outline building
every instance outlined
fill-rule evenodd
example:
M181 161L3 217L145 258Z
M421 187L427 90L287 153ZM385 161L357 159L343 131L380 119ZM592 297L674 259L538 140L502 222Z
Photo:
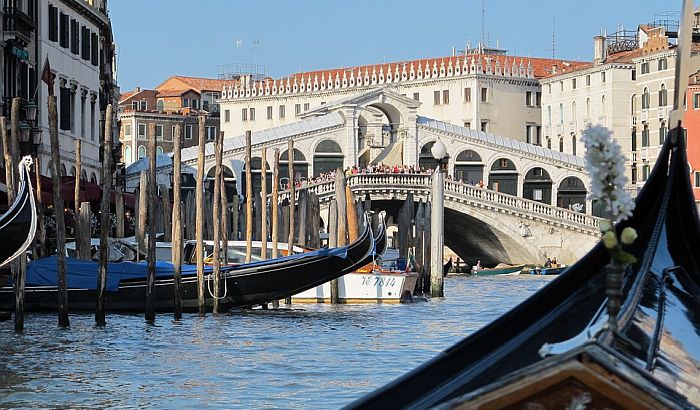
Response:
M50 0L42 3L38 10L38 46L41 66L48 62L55 79L53 92L57 99L60 154L62 166L61 175L71 175L74 171L75 153L75 142L78 138L82 141L81 156L82 167L91 182L99 182L101 173L101 137L107 105L116 103L118 92L115 76L115 49L110 20L108 16L106 0ZM38 149L42 173L50 176L50 142L48 130L48 115L47 104L49 92L45 83L39 83L37 94L40 109L39 126L41 130L41 137ZM113 149L114 160L118 160L118 149Z
M173 138L178 128L181 132L183 148L198 145L199 129L198 117L203 114L206 118L205 123L205 136L208 141L213 141L219 131L219 110L216 101L220 96L220 90L223 84L223 80L178 76L173 76L152 90L138 88L122 95L119 101L119 136L124 164L128 165L146 156L147 146L147 130L150 124L154 124L158 153L171 153L173 148Z
M687 152L690 171L691 184L696 203L700 211L700 71L696 71L690 78L688 89L686 95L686 109L683 121L685 127L687 131Z
M579 67L581 63L550 59L507 56L502 50L466 50L465 55L299 73L280 79L265 78L258 81L249 75L241 75L238 79L228 82L221 90L221 127L227 136L240 136L247 130L258 131L292 123L323 110L323 106L380 88L414 100L417 104L418 115L485 132L503 135L523 141L541 141L541 91L539 79L549 74L552 67ZM368 146L386 147L408 133L398 127L404 121L398 117L399 113L379 108L366 110L355 117L356 127L352 141L349 163L360 163L360 156ZM418 163L418 153L407 148L404 164Z

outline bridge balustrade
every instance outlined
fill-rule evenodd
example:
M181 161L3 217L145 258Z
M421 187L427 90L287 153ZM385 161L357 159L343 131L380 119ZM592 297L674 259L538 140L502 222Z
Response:
M495 191L452 180L445 180L445 197L460 202L471 200L481 205L491 206L497 209L523 213L528 216L537 217L562 224L595 230L601 218L590 215ZM409 174L378 173L374 174L359 174L348 177L348 185L355 191L398 190L411 192L417 195L428 196L430 192L431 182L431 175L425 174ZM304 185L300 188L316 193L321 201L327 200L335 194L335 181L325 181L320 183ZM280 192L280 200L289 198L289 191Z

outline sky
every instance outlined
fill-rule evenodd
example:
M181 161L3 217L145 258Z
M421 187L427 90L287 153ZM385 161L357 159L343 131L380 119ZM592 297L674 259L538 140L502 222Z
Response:
M349 0L110 0L108 4L117 48L118 82L123 92L138 87L153 88L172 75L180 75L217 78L220 71L231 71L231 66L238 64L261 65L268 76L279 78L298 72L452 55L453 46L462 51L469 41L475 47L484 37L490 47L498 45L511 55L552 58L554 37L554 56L561 59L591 61L593 51L593 37L606 31L611 33L621 28L635 30L637 25L653 21L669 11L677 12L681 6L681 0L443 0Z

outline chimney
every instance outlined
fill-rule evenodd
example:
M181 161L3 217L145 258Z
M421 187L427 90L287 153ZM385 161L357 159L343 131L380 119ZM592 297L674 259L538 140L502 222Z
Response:
M138 92L136 93L141 92L141 87L140 86L135 88L137 89L134 91Z
M606 52L606 36L599 35L594 37L594 65L598 65L603 63L607 57Z
M552 68L551 72L552 74L556 74L557 72L557 66L556 64L552 64Z

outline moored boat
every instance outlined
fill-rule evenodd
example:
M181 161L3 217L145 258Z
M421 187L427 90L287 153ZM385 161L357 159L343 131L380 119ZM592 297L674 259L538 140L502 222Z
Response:
M252 306L287 297L338 277L372 261L375 239L365 223L366 228L358 239L345 247L318 250L279 258L222 268L219 302L222 309ZM105 308L109 311L143 311L145 307L146 284L144 263L133 264L115 263L108 266ZM56 259L34 261L28 266L25 296L25 310L55 310L57 306ZM69 306L71 310L93 310L97 296L96 290L98 263L91 261L70 261L67 265ZM174 283L170 264L161 262L161 271L156 270L154 305L157 311L172 311ZM191 272L183 264L182 291L182 306L185 311L198 308L196 267L191 267ZM14 306L14 294L11 286L0 287L0 309L8 309ZM206 286L209 291L213 286L213 279L206 269ZM213 293L205 291L207 305L213 305ZM120 270L124 275L115 275Z
M0 216L0 267L5 266L13 260L24 253L30 245L34 237L37 225L37 214L34 196L32 191L31 178L29 172L29 168L32 163L32 158L27 156L21 159L19 166L19 184L16 197L6 213Z
M519 275L522 271L526 265L514 265L500 264L493 268L472 269L472 275L480 276L484 276L501 275L499 276L508 275Z

